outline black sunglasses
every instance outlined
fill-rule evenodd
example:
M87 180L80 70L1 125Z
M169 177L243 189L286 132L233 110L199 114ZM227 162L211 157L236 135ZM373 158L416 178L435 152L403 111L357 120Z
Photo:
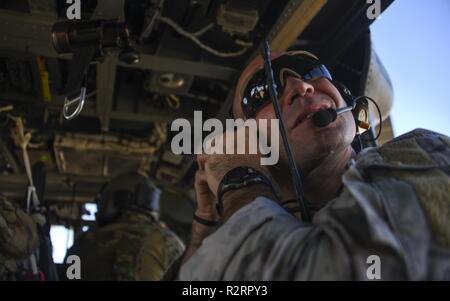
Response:
M285 84L288 77L295 77L305 81L311 81L320 78L326 78L332 81L332 77L326 66L320 63L320 61L309 55L303 54L293 54L295 55L286 54L272 61L272 65L276 86L277 94L281 95L284 89ZM241 104L244 114L246 118L253 118L260 109L271 102L264 69L261 69L252 76L243 90L243 98Z

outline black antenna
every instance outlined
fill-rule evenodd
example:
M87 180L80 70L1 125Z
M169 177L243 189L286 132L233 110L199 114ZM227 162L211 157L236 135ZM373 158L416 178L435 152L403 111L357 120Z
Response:
M268 41L264 40L262 47L262 54L264 61L265 71L269 93L275 112L276 116L280 123L280 131L285 149L288 157L289 162L289 166L292 177L293 183L297 198L298 203L301 211L302 217L305 221L310 222L311 218L305 204L301 176L295 162L291 147L289 143L287 134L284 122L282 118L281 111L277 97L276 87L274 79L273 71L270 56L270 49Z

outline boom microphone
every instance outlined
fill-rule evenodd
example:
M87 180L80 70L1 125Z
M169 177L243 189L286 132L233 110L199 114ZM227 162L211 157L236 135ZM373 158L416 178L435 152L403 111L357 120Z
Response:
M340 115L346 112L352 111L354 107L350 106L348 107L342 108L337 110L333 109L322 110L314 114L312 118L313 123L318 127L325 127L337 120L338 115Z

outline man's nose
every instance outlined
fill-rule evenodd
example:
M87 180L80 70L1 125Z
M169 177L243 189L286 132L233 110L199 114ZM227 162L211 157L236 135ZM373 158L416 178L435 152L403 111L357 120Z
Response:
M283 105L292 105L293 100L295 95L297 95L301 97L305 97L309 95L314 94L314 87L312 84L295 77L289 77L286 81L284 92L283 103Z

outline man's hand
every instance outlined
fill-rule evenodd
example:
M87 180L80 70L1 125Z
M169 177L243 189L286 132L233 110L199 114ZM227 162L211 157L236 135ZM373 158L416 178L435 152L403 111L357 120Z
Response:
M235 168L245 166L251 167L268 176L270 175L267 169L260 164L261 155L259 153L253 154L250 153L249 141L253 140L257 142L256 138L251 140L251 135L255 135L252 137L257 137L257 133L252 131L248 128L240 128L235 131L226 132L215 138L215 141L222 140L223 150L222 154L213 154L209 155L205 153L197 156L197 160L199 167L199 169L204 171L206 180L211 192L216 196L219 185L226 173ZM234 135L235 146L233 154L226 154L226 135ZM245 146L245 154L238 154L237 149L237 140L243 135L245 138L246 145Z
M211 154L213 155L204 154L198 155L197 159L199 168L196 174L195 182L195 186L197 202L197 209L196 214L200 217L207 220L214 221L218 221L218 216L216 208L217 192L220 182L227 172L239 166L247 166L252 167L258 170L261 170L259 154L230 154L226 155L226 135L229 134L235 135L235 142L239 136L238 132L240 131L241 135L245 130L245 140L248 144L250 134L257 134L255 133L250 133L248 129L243 128L230 132L226 132L218 136L213 140L218 141L222 141L223 151L224 154ZM246 145L246 152L248 152L248 145ZM234 152L237 153L236 146Z
M197 191L197 196L201 195L211 197L212 194L214 197L210 203L201 211L215 210L216 199L220 183L224 176L231 170L237 167L241 167L245 166L254 168L269 178L271 178L270 174L266 167L261 165L261 157L260 153L254 154L249 153L250 148L248 144L250 140L250 135L256 135L256 132L252 132L247 128L240 128L232 132L226 132L216 138L216 141L223 141L223 145L224 149L223 154L202 154L197 157L200 172L199 179L203 180L199 184L200 191ZM267 196L275 200L272 190L264 184L258 184L225 193L223 201L224 207L224 213L223 220L226 221L235 212L259 196ZM226 135L235 135L234 141L237 141L239 135L245 134L245 140L247 145L245 147L245 154L237 154L237 146L235 145L234 154L225 154L226 142ZM206 180L207 187L204 185ZM198 187L196 181L196 190Z
M205 170L199 169L196 174L195 181L195 185L197 208L195 214L202 219L214 222L219 220L218 214L216 208L216 198L209 188L206 178ZM204 239L215 231L216 227L204 225L194 220L192 225L191 238L182 260L183 265L201 245Z
M270 178L270 174L264 167L260 165L260 154L250 154L248 143L250 140L249 135L256 135L256 133L250 133L248 128L241 128L236 131L224 133L215 138L215 141L222 141L223 150L223 154L200 154L197 158L199 169L196 174L195 181L195 186L197 202L197 209L195 214L201 218L210 221L218 221L219 217L216 208L217 194L219 185L224 176L231 170L237 167L245 166L254 168ZM235 212L259 196L265 195L270 198L275 199L271 189L265 185L261 184L257 184L234 191L227 192L224 196L224 210L223 221L225 221ZM182 261L183 265L201 245L202 241L208 236L214 232L216 228L193 221L191 239ZM245 154L237 154L237 147L235 146L234 154L226 154L226 135L235 135L234 141L237 141L239 131L245 131L245 140L247 144L245 148Z
M216 198L210 189L206 178L206 174L204 170L200 169L196 172L195 183L195 189L196 193L197 209L195 214L201 218L212 221L218 221L218 216L215 205L216 203Z

